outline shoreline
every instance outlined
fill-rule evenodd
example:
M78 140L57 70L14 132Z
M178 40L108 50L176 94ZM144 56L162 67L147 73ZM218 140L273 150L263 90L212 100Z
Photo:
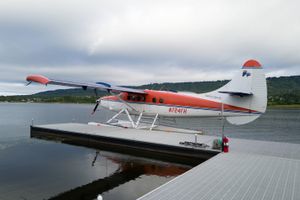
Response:
M300 109L300 105L298 104L295 104L291 105L271 105L267 106L267 108L276 109Z

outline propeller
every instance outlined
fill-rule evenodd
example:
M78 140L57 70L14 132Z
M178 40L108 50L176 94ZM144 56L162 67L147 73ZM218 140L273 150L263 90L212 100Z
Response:
M27 86L31 84L33 82L31 81L27 81L29 82L25 83L25 86Z
M96 111L99 105L101 100L99 98L96 102L96 104L94 108L92 113L90 114L94 114Z

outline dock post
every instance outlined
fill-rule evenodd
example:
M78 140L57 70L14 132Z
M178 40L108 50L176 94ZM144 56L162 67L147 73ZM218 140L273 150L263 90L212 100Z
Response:
M221 110L222 120L222 137L223 139L225 135L224 134L225 125L224 110L224 105L222 102L221 106Z

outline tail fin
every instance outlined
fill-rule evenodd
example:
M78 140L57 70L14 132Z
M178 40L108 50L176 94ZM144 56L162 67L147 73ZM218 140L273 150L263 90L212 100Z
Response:
M249 60L245 62L240 71L231 81L224 86L217 90L218 93L224 93L229 95L223 95L223 103L239 107L249 109L249 116L230 117L226 117L228 121L233 124L244 124L253 121L266 111L267 103L267 88L265 75L263 69L261 65L258 61L254 60Z

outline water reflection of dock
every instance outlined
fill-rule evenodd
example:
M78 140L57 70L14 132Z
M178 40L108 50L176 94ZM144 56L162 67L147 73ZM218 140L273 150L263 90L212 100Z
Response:
M181 166L169 165L160 165L157 163L147 163L141 162L134 160L133 161L129 160L122 160L117 157L104 156L108 159L115 163L119 164L119 169L112 174L104 178L99 179L85 185L80 186L64 192L53 197L48 200L63 200L67 199L78 200L91 200L96 199L98 195L111 190L118 186L140 177L142 175L155 175L164 177L173 176L177 176L183 173L189 169L189 168ZM96 159L99 153L96 153L95 161Z

